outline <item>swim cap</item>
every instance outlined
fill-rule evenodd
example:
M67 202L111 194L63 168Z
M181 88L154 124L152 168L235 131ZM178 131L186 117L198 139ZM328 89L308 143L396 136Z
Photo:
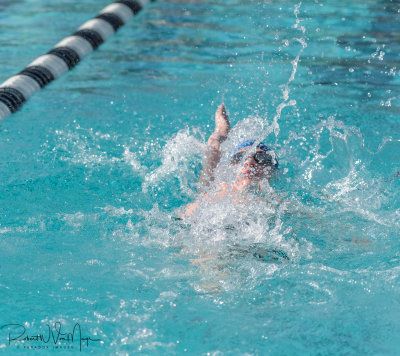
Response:
M235 153L246 147L253 146L255 142L254 140L246 140L241 143L236 147L236 151L233 153Z
M256 147L264 151L264 152L268 152L271 156L274 167L277 168L279 167L279 163L276 156L275 152L269 147L262 142L260 142ZM237 153L239 151L244 148L249 147L254 145L255 141L256 140L246 140L239 144L236 148L236 150L233 154Z

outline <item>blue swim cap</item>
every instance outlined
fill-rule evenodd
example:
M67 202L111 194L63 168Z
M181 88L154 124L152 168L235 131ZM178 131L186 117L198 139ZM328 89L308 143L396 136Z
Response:
M242 149L248 147L253 146L255 142L255 140L246 140L241 143L236 147L236 151L234 153L241 150ZM262 142L258 144L257 147L258 148L266 152L271 151L273 150L267 146Z
M279 163L277 159L274 151L269 147L262 142L260 142L256 147L266 152L270 153L272 160L273 163L274 161L274 167L277 168L279 167ZM236 151L232 154L238 153L237 152L244 148L249 147L254 145L255 141L256 140L247 140L242 142L236 147Z
M236 147L236 151L233 153L237 153L235 152L239 151L244 148L247 147L253 146L255 142L254 140L246 140L241 143Z

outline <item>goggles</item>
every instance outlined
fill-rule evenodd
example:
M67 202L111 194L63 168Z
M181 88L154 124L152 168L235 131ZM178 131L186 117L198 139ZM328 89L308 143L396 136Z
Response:
M272 166L276 165L272 162L276 161L274 159L269 153L265 152L256 152L255 154L251 155L257 164L264 165ZM234 154L231 160L231 164L237 164L241 162L243 158L248 153L241 151L243 152L238 152Z
M257 164L269 166L276 168L278 168L279 164L276 158L274 151L267 146L262 142L256 146L263 151L261 152L257 152L251 155ZM249 154L244 151L240 151L241 149L252 146L255 141L249 140L250 141L245 141L238 146L237 149L238 152L234 153L231 160L231 164L235 165L241 162L244 157Z

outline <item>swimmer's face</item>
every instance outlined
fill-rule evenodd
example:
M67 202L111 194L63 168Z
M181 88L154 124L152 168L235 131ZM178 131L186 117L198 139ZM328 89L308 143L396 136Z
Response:
M256 152L248 155L241 168L235 180L243 182L246 181L256 181L260 180L264 178L271 178L274 168L271 164L270 160L266 159L269 155L259 148L256 148ZM246 154L246 150L244 148L236 153L241 153ZM256 154L259 153L259 155Z

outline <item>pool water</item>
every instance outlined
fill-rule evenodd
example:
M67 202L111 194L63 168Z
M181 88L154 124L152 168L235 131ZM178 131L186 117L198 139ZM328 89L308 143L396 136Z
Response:
M398 1L350 0L346 2L315 1L161 0L151 4L76 67L30 99L19 112L0 123L0 324L23 324L29 334L46 334L46 326L59 322L67 333L79 322L84 335L99 339L83 345L81 351L94 354L195 355L398 355L400 324L400 201L399 10ZM108 4L105 0L70 1L4 0L0 2L0 78L2 82L48 50ZM245 202L234 204L229 200L201 205L192 219L177 219L187 203L195 201L206 141L214 128L213 115L222 100L227 107L233 129L225 143L217 180L231 180L236 170L227 164L236 144L245 137L261 138L278 153L280 170L260 193L249 193ZM0 330L0 353L26 354L25 346L46 345L56 354L79 352L79 343L61 343L75 348L58 350L51 343L8 341L8 327Z

